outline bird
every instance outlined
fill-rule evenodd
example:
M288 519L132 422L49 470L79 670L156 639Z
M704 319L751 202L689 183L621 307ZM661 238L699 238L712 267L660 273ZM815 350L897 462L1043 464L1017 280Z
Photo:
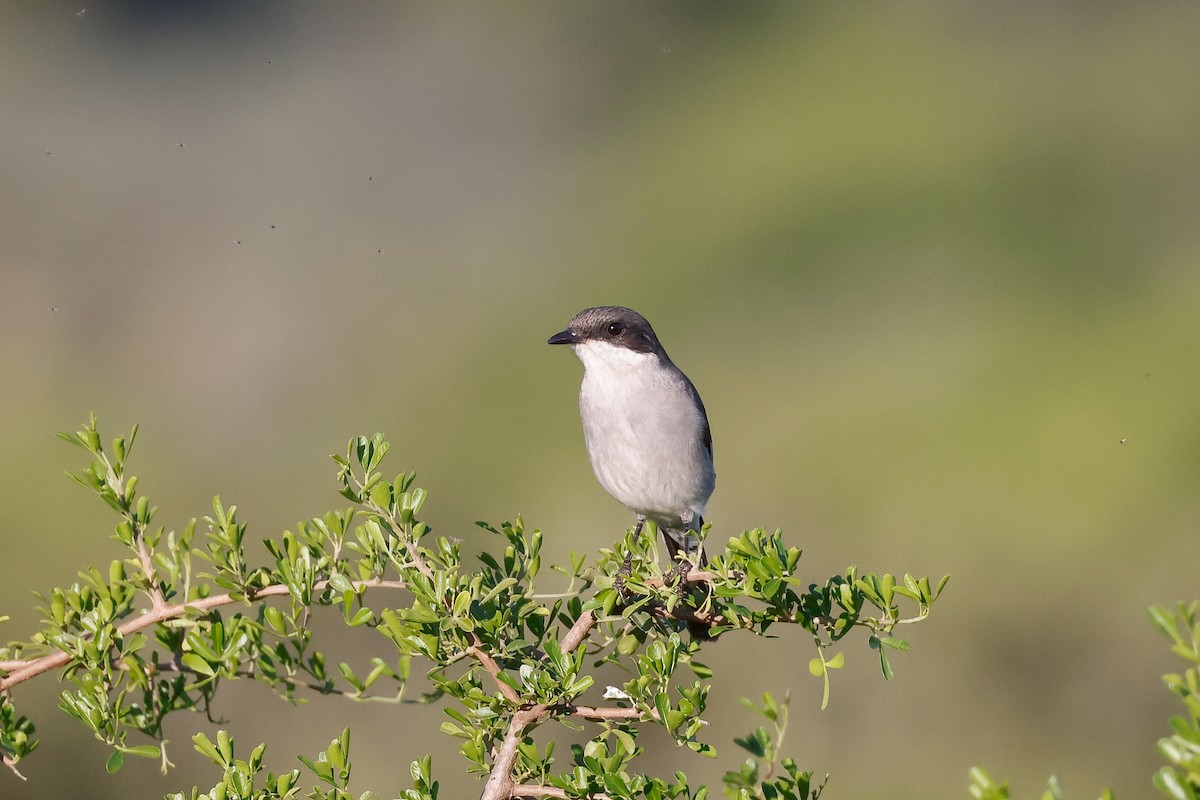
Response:
M654 521L663 534L668 553L682 575L692 566L704 566L707 562L700 537L705 507L715 487L712 435L705 407L692 381L672 362L648 320L633 309L620 306L600 306L583 309L572 318L568 327L547 339L550 345L569 345L584 366L579 405L586 447L594 473L602 488L636 515L635 539L640 534L647 519Z

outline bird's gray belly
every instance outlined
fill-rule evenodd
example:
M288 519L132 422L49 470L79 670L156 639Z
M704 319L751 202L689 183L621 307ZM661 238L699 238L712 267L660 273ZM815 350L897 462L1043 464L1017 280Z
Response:
M619 502L665 526L680 526L682 512L701 509L712 491L715 480L710 460L702 442L702 421L691 408L664 408L660 405L642 405L612 413L612 408L589 408L587 401L581 403L588 453L598 481Z

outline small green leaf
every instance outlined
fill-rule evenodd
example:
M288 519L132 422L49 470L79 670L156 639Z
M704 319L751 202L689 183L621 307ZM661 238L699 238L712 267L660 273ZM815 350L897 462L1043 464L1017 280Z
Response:
M370 621L374 617L372 610L368 608L360 608L349 621L348 623L350 627L358 627Z
M154 758L160 757L161 753L159 746L153 745L138 745L140 746L129 747L124 750L129 754L141 757Z
M216 747L204 733L197 733L192 738L194 744L194 748L201 754L209 758L215 762L221 763L221 757Z
M187 653L182 656L182 662L184 666L199 674L210 677L216 673L210 664L202 657L194 653Z

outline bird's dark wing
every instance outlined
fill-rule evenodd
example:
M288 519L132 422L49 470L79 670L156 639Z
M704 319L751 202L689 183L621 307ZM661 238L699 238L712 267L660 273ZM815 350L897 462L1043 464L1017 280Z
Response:
M685 387L695 403L700 412L703 421L702 440L711 458L713 451L711 431L706 411L703 403L695 387L687 376L680 373Z

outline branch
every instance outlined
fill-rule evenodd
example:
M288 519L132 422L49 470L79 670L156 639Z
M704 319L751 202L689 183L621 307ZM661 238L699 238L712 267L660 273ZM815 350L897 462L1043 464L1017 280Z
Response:
M7 768L15 775L22 780L27 780L25 776L21 773L20 773L16 767L16 761L5 753L0 760L3 764L3 766Z
M549 715L564 714L599 720L640 718L644 715L639 709L611 707L603 708L571 705L555 706L536 704L517 711L511 720L504 739L497 751L481 800L510 800L523 797L543 797L566 798L566 794L557 788L526 784L517 785L511 775L517 758L517 750L526 730ZM560 648L564 654L574 651L584 642L596 623L595 613L589 610L582 614L560 640ZM493 658L481 648L477 639L467 652L479 661L492 676L503 695L515 704L521 700L513 688L499 679L500 668ZM595 795L596 800L607 800L607 795Z
M419 544L405 528L404 524L391 509L385 508L372 500L368 492L365 483L353 478L358 487L358 502L381 519L385 520L391 525L392 530L401 541L409 557L410 563L425 577L431 581L435 580L433 571L420 552ZM368 480L365 475L364 481Z
M156 571L153 564L152 556L147 547L142 527L139 523L134 529L137 545L137 551L143 572L148 584L148 589L155 612L167 607L162 590L158 583Z
M522 709L514 715L498 752L480 800L512 800L516 798L539 797L568 798L564 791L556 788L531 784L515 784L512 773L517 757L517 749L527 729L548 716L564 714L599 720L640 718L644 716L642 711L632 708L575 706L571 705L553 706L538 704ZM589 795L594 800L611 800L607 794ZM656 713L650 712L649 716L654 719L659 718Z
M268 597L289 595L289 587L284 584L272 584L247 595L235 597L230 592L189 602L152 609L140 617L127 622L118 628L120 635L125 636L168 620L180 617L192 611L206 612L215 608L245 600L256 600ZM4 692L25 681L44 673L68 665L72 659L71 653L61 650L41 657L20 662L7 676L0 680L0 692ZM352 582L355 588L405 588L405 583L398 581L390 581L376 578L369 580ZM322 580L312 584L315 591L323 590L328 586L329 580Z
M693 569L681 576L682 581L688 583L710 583L715 581L718 576L711 571L699 569ZM664 585L666 581L663 577L649 577L643 581L646 585L651 586L659 587Z
M580 646L596 623L595 613L590 610L583 613L569 630L565 633L560 641L560 647L563 653L572 652Z
M551 709L552 713L564 714L588 719L599 720L626 719L639 719L646 717L655 720L659 719L658 713L654 711L644 712L636 708L612 707L597 707L566 705Z
M320 694L340 696L360 702L400 703L402 699L402 693L395 696L383 695L368 695L355 691L350 691L323 684L316 683L288 676L279 676L273 679L261 672L240 669L230 674L232 678L265 679L297 689L307 689ZM179 663L159 661L149 665L145 672L151 676L157 673L174 673L208 677ZM133 668L125 664L118 664L115 668L128 671Z
M530 784L522 784L513 787L509 798L530 798L545 797L566 799L570 796L563 790L553 787ZM608 794L599 794L588 795L589 800L612 800Z
M481 648L481 643L477 636L472 634L473 644L464 652L476 659L492 677L501 694L513 705L520 705L521 697L511 685L500 679L501 668L491 655Z
M404 532L404 528L396 518L394 514L390 514L375 505L374 510L390 522L408 553L411 564L424 576L432 582L435 580L433 571L420 553L419 545L410 534Z
M509 800L514 797L515 785L512 774L518 755L517 750L526 729L537 722L547 711L549 707L543 704L537 704L516 712L510 723L504 739L499 749L490 774L485 785L481 800Z

